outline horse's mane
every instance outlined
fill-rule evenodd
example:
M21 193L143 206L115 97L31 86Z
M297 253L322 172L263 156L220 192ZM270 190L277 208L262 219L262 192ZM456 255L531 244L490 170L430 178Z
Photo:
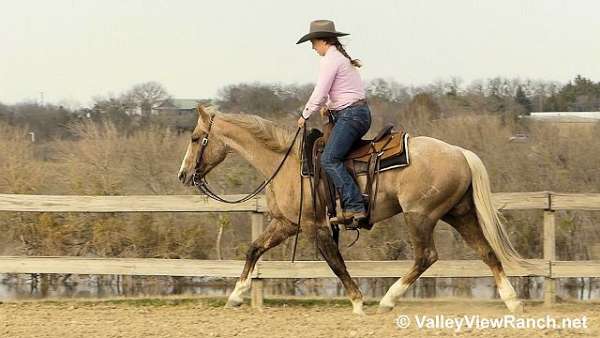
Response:
M287 151L295 135L295 131L289 127L280 125L255 115L219 113L218 117L229 123L233 124L245 129L249 132L271 150L283 153ZM291 152L299 153L298 149L301 140L297 139L294 148Z

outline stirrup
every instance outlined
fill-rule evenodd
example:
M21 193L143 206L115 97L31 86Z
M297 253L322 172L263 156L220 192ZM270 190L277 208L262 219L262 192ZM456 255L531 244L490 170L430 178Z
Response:
M362 228L370 229L369 224L369 218L367 217L362 217L358 218L353 218L350 223L344 223L344 229L347 230L358 230Z
M368 217L365 213L365 217L356 217L356 214L350 217L345 216L343 210L342 212L335 216L336 217L331 217L329 220L331 224L342 224L346 226L352 223L356 222L356 220L358 220L367 219Z
M345 225L349 224L354 220L351 218L344 218L339 216L335 216L328 219L331 224L341 225L339 224Z

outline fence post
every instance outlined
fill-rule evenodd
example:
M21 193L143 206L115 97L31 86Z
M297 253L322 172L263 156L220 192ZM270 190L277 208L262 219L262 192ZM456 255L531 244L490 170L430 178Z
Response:
M544 213L543 242L543 256L544 260L552 262L556 259L555 250L556 247L555 242L555 210L545 210ZM544 279L544 306L550 306L554 304L556 299L556 280L549 276ZM550 263L550 273L552 273L552 263Z
M264 281L260 278L253 278L251 286L251 306L255 308L261 308L263 304L264 294L263 286ZM263 231L264 227L264 217L263 213L255 212L251 213L252 233L252 241L256 240ZM254 270L258 269L257 265Z

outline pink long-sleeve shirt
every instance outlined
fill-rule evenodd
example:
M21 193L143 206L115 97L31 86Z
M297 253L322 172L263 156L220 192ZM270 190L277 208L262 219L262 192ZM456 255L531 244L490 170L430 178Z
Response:
M314 111L319 111L321 107L327 104L328 109L335 110L343 109L358 100L365 98L365 93L364 86L358 71L351 63L349 59L339 52L335 46L330 46L320 61L320 65L319 76L315 87L303 111L302 115L306 120Z

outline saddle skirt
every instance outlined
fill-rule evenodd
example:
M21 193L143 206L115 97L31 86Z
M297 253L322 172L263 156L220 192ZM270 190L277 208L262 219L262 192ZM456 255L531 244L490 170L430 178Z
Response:
M344 163L351 173L355 175L367 175L369 170L369 162L374 152L380 154L380 164L378 172L382 172L387 170L409 166L410 162L408 147L408 141L409 137L408 133L402 132L394 132L391 126L387 126L373 139L362 139L357 141L345 158ZM314 146L323 147L322 140L323 133L317 129L312 129L308 132L304 147L304 160L302 164L302 176L314 176Z

